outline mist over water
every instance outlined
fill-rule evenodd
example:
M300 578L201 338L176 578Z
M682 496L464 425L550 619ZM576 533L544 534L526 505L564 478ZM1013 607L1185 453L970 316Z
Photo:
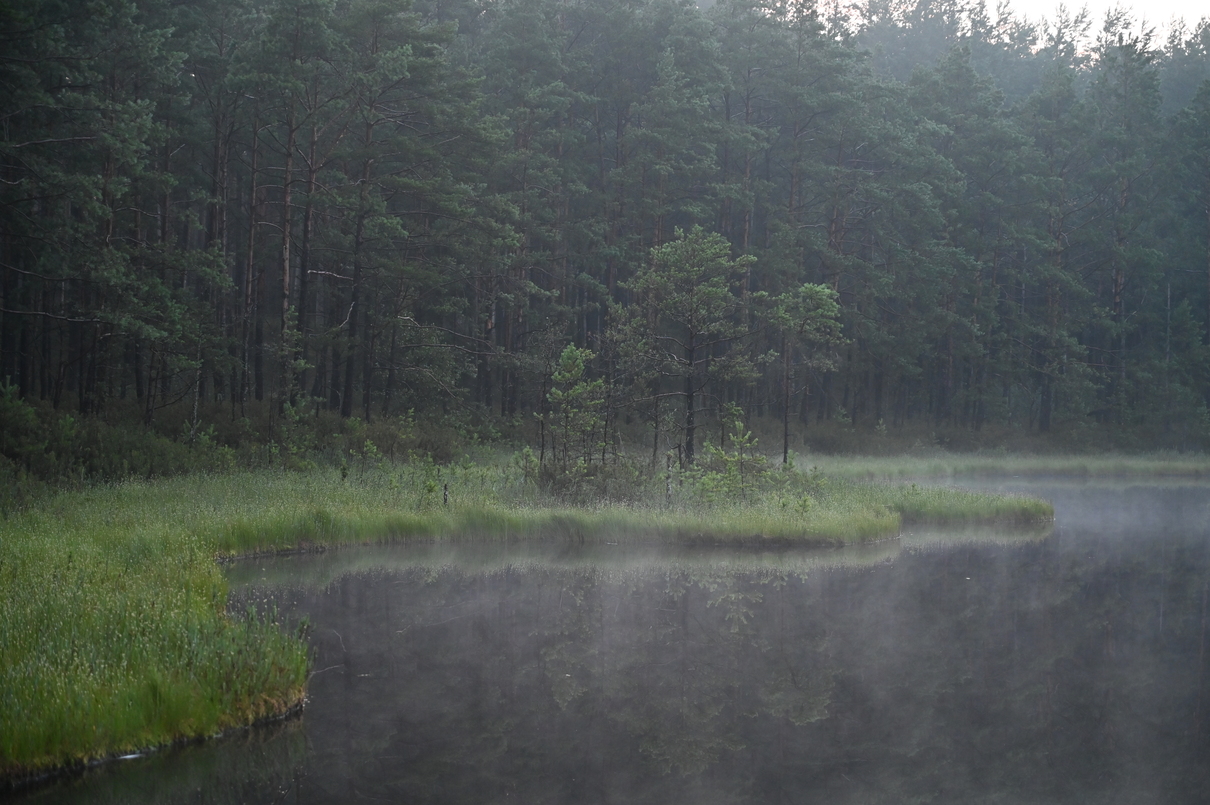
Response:
M677 551L631 546L422 546L366 549L243 563L231 569L236 603L273 601L292 618L309 617L316 657L309 704L301 719L206 745L127 762L24 797L31 802L747 803L1202 802L1210 780L1210 697L1206 697L1206 622L1210 556L1210 487L1203 485L1113 485L1034 483L1011 487L1053 498L1057 514L1054 533L927 532L852 552Z

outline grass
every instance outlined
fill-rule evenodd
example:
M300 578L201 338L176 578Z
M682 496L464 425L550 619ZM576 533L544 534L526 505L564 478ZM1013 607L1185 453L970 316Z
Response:
M1023 524L1036 523L1053 517L1053 506L1042 500L935 486L919 486L915 483L894 485L871 485L850 483L847 488L853 497L870 505L881 505L899 514L905 524L934 524L961 525L993 522Z
M225 612L227 588L208 546L186 528L166 517L130 508L121 489L56 498L54 508L8 519L0 527L0 729L0 776L19 778L65 764L79 763L190 738L203 737L288 710L302 700L308 660L305 644L268 620L231 618Z
M544 539L564 541L840 545L866 542L897 534L904 522L1035 522L1052 516L1048 504L1024 499L913 486L875 486L794 473L744 493L745 503L709 506L688 483L619 502L572 508L547 499L513 466L464 465L445 467L419 463L297 473L262 471L125 483L58 495L0 522L0 780L17 781L52 769L216 733L288 711L302 701L308 670L307 643L267 617L229 615L227 587L216 558L335 545L462 537L501 541Z

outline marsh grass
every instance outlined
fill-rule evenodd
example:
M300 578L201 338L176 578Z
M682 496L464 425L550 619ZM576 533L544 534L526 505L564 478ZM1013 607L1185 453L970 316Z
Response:
M396 465L383 462L300 474L274 471L189 476L148 483L131 482L60 494L34 509L0 521L0 777L15 780L51 768L207 735L283 712L301 701L308 671L308 652L301 635L286 633L271 616L228 614L228 589L215 559L234 556L413 539L539 540L773 545L845 545L897 534L903 522L1028 521L1050 517L1048 504L955 490L873 486L801 474L790 476L735 505L704 504L689 485L654 484L648 496L572 508L542 494L512 464Z
M875 485L849 482L846 494L870 506L880 505L897 512L906 524L961 525L993 522L997 523L1028 525L1053 518L1053 507L1046 501L1030 498L912 483Z
M0 776L17 780L46 769L208 735L279 713L301 702L309 662L305 645L268 618L232 618L225 613L227 588L210 548L181 520L166 491L163 510L156 503L155 486L132 485L57 496L46 509L12 517L0 523L0 763Z

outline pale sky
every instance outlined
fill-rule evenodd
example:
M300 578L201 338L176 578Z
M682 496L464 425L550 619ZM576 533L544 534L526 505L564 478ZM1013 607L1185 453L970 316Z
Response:
M1114 7L1122 7L1128 9L1137 23L1142 19L1155 28L1161 43L1166 36L1169 24L1173 17L1183 17L1188 28L1194 28L1201 17L1210 17L1210 2L1205 0L1133 0L1064 0L1067 10L1073 14L1085 4L1090 11L1093 23L1090 33L1094 35L1100 30L1106 11ZM1009 0L1010 6L1017 16L1023 16L1035 21L1042 17L1053 18L1059 4L1058 0ZM992 11L996 6L996 0L988 0L987 7Z

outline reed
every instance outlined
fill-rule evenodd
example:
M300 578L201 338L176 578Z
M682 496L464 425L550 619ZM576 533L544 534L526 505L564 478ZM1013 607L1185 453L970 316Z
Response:
M228 613L228 589L215 559L240 555L411 539L550 540L829 545L859 543L897 534L903 522L1035 521L1050 516L1048 504L954 490L873 486L796 474L732 503L703 502L688 488L658 483L625 501L573 507L544 496L512 464L439 467L419 463L322 470L304 474L266 471L184 477L148 483L131 482L57 495L36 508L0 522L0 778L17 779L49 769L214 733L288 711L301 701L309 667L303 636L286 632L271 616Z
M869 506L881 505L900 514L905 524L961 525L983 523L1032 524L1053 518L1053 507L1046 501L1025 497L917 484L888 484L876 485L850 482L847 486L846 495Z

